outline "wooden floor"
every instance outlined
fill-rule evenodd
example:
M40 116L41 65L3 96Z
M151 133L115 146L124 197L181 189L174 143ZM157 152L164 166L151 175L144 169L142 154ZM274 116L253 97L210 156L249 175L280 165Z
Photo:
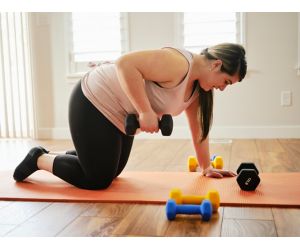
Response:
M0 236L148 236L260 236L264 237L271 236L300 236L300 209L231 207L220 207L219 213L215 214L210 222L203 222L193 216L182 216L171 222L166 219L164 205L158 205L87 203L60 203L38 202L14 202L0 201ZM218 153L224 157L226 167L234 171L241 161L253 161L258 165L261 172L300 172L300 140L278 139L271 140L217 140L211 142L211 153ZM163 139L165 140L136 140L126 170L143 171L186 171L186 160L188 155L194 154L191 142L186 140ZM18 140L0 140L0 170L13 169L23 158L31 146L39 144L51 150L61 150L72 149L71 141L40 141Z

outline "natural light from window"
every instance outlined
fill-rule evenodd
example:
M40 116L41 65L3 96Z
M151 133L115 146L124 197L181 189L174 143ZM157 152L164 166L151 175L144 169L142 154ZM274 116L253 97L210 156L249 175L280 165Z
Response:
M238 42L238 35L237 23L238 25L237 14L234 12L225 12L227 13L217 12L212 13L206 12L201 13L193 12L184 12L183 17L183 44L185 48L193 52L198 52L208 47L219 43L228 42Z

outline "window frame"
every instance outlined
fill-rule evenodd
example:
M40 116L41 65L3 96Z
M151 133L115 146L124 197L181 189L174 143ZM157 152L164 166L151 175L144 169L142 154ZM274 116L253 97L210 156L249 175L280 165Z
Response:
M73 51L73 47L72 24L72 13L70 12L65 14L64 22L65 28L65 35L66 35L65 39L65 43L67 54L67 80L71 82L78 80L89 70L88 66L88 62L75 62L74 60ZM123 54L128 52L130 48L129 47L129 28L128 20L129 22L128 13L126 12L120 12L120 16L121 38L121 54ZM101 61L97 61L96 63L100 62Z
M244 12L236 12L237 21L236 23L238 32L237 35L237 43L241 44L242 45L246 48L246 13ZM184 47L184 37L183 33L184 25L183 20L184 16L184 12L180 12L175 15L175 45L178 47Z

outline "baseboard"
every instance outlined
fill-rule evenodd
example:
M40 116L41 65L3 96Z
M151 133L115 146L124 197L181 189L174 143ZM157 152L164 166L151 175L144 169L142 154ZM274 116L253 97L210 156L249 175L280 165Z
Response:
M260 139L283 138L300 138L300 126L290 126L285 126L230 126L217 126L212 128L211 133L211 138L219 138L246 139Z
M213 126L210 134L210 138L223 139L256 139L281 138L300 138L300 126L251 126L253 127L239 126L234 127L232 126ZM71 139L70 133L68 128L42 128L38 130L38 139ZM190 133L188 127L184 126L175 126L172 135L167 138L176 139L190 139ZM161 133L153 134L145 133L141 133L136 136L136 139L162 139Z
M210 132L210 138L213 139L255 139L288 138L300 138L300 126L252 126L254 127L238 126L235 127L231 126L213 126ZM169 138L180 139L190 139L190 133L188 127L184 126L175 126L173 130L172 136ZM154 138L162 138L160 133L154 135L147 133L142 133L135 137L140 138Z
M37 134L37 138L35 139L71 139L71 135L69 129L70 128L39 128Z

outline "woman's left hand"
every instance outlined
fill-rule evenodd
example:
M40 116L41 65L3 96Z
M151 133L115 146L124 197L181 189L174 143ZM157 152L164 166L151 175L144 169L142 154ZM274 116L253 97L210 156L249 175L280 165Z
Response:
M236 176L237 175L233 172L228 170L216 169L212 167L210 167L208 168L204 170L203 170L202 174L207 177L215 178L232 177Z

